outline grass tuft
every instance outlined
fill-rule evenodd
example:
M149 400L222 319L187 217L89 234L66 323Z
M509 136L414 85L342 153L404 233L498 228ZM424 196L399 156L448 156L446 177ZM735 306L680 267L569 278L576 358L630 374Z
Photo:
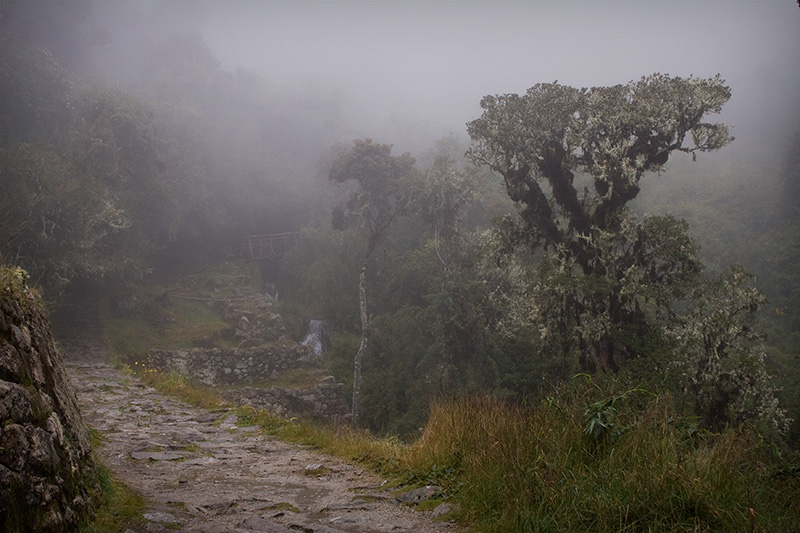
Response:
M109 469L100 463L96 458L99 487L101 494L101 504L94 517L91 521L80 526L79 533L118 533L135 529L144 522L143 515L146 509L146 505L142 498L122 483L113 477Z
M125 369L140 378L143 382L164 393L173 396L191 404L210 410L228 407L230 404L213 388L200 386L193 382L186 376L174 370L163 372L151 367L147 367L145 363L136 361L131 365L125 367Z

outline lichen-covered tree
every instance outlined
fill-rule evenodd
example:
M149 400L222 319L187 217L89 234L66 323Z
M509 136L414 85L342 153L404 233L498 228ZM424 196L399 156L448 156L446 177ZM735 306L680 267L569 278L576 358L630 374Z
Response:
M563 352L578 352L582 370L616 369L626 356L636 356L638 348L625 339L655 332L648 318L655 311L670 312L670 305L700 267L684 225L668 217L652 217L639 224L625 208L639 193L641 177L648 171L663 171L672 152L697 153L721 148L731 141L728 125L705 122L706 115L719 112L732 93L719 76L708 79L672 77L656 74L623 85L579 89L554 83L535 85L523 95L486 96L481 102L484 114L467 125L473 143L467 154L477 164L486 165L503 178L507 193L518 207L518 216L501 220L502 249L508 252L522 245L543 254L547 265L531 310L542 320L543 335L555 339Z
M754 279L742 266L734 265L718 276L706 279L697 288L697 297L692 300L689 309L669 326L668 331L676 347L675 357L670 366L678 375L677 382L695 403L695 410L703 426L715 430L721 430L728 424L757 419L768 424L767 429L783 432L788 428L789 422L775 395L776 389L764 367L766 352L763 333L754 326L756 312L765 305L766 299L758 290L748 284Z
M335 208L333 214L333 225L335 229L343 229L348 225L357 226L365 232L366 245L359 276L359 305L362 339L354 361L354 383L351 422L354 427L359 427L360 410L362 361L368 345L369 335L369 317L367 309L367 274L371 257L394 221L409 210L412 189L410 182L414 175L415 160L408 152L396 157L391 155L392 145L373 143L371 139L356 140L350 149L339 154L332 163L329 173L329 178L339 183L354 181L359 185L345 205Z

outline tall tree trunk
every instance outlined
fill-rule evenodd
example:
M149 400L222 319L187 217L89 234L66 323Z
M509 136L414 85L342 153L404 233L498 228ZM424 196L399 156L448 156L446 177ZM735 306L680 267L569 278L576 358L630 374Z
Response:
M359 428L361 387L362 363L363 356L367 348L369 333L369 323L367 311L366 286L367 265L373 249L369 248L365 257L361 268L359 280L359 299L360 315L362 334L361 343L354 360L354 378L351 419L351 426L355 428Z
M597 356L600 370L608 371L609 370L616 373L619 369L614 356L614 351L615 349L613 340L610 335L606 334L597 343Z

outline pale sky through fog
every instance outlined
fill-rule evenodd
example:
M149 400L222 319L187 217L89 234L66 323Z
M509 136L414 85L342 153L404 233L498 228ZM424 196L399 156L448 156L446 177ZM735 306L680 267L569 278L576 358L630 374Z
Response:
M176 1L143 1L121 6L143 13L140 22L148 25L148 36L195 31L200 33L227 70L240 67L259 72L272 85L290 91L315 91L334 94L342 100L345 113L352 122L370 124L405 122L423 129L464 131L464 123L480 115L479 100L486 94L522 92L535 83L556 81L573 86L607 85L626 82L656 72L679 76L711 76L720 73L734 91L722 117L733 124L736 137L758 139L776 130L789 131L800 127L800 9L794 0L731 1L630 0L489 2L485 1L393 2L371 1ZM106 4L106 17L116 11Z

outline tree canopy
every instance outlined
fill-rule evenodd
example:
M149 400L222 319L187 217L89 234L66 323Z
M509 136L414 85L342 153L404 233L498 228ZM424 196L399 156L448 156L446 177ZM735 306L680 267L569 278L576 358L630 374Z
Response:
M535 85L524 95L485 96L481 102L482 116L468 124L468 131L474 142L467 155L476 163L485 164L503 177L508 194L519 205L524 237L530 242L550 247L567 246L586 270L590 271L591 254L576 237L589 234L593 229L614 229L619 227L621 210L639 193L639 182L645 172L662 170L672 152L696 153L721 148L732 140L727 125L702 122L708 113L718 113L731 94L722 79L673 78L657 74L624 85L578 89L556 83Z
M524 95L486 96L482 101L483 115L467 125L473 144L467 154L476 163L486 165L502 176L508 195L517 204L519 217L508 217L499 225L506 252L523 243L533 249L548 253L552 268L543 272L539 302L550 301L547 310L533 304L533 312L550 333L559 332L560 353L579 349L582 369L618 368L620 355L635 356L637 349L625 341L631 328L649 331L653 310L667 311L685 282L701 269L685 227L672 218L650 218L640 225L628 213L625 206L639 194L639 182L645 172L663 170L672 152L696 153L720 148L732 140L727 125L704 122L705 115L719 112L731 93L719 77L708 79L681 79L656 74L624 85L578 89L553 83L535 85Z
M379 238L397 216L406 208L408 191L407 183L402 179L411 176L415 160L408 152L396 157L391 155L392 145L375 143L370 139L356 139L350 149L339 154L332 164L329 173L330 179L342 184L350 180L357 182L358 187L346 204L346 214L352 219L357 219L367 230L371 237Z

